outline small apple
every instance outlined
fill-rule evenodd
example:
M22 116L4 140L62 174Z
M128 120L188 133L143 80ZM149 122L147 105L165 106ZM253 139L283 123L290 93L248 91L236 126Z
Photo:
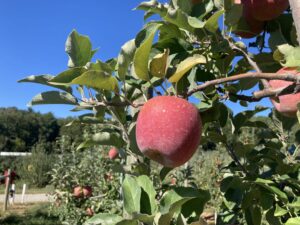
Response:
M89 207L89 208L86 209L86 214L89 216L93 216L94 214L94 210L93 209Z
M170 185L172 186L176 185L177 181L178 180L174 177L172 177L170 181Z
M156 96L145 103L139 113L136 126L136 139L138 147L143 154L149 158L167 167L177 167L188 161L196 151L200 142L202 128L200 115L199 114L197 108L186 100L175 96Z
M74 197L79 198L83 196L83 190L81 186L76 186L73 190L73 195Z
M82 192L83 190L83 195L84 197L88 197L92 196L92 187L90 186L84 186Z
M288 8L289 4L289 0L243 0L240 2L244 5L244 10L249 11L249 14L251 14L253 18L259 21L267 21L272 20L278 17Z
M119 154L119 152L117 148L114 147L110 149L108 154L110 159L113 160L117 158Z
M276 110L282 114L288 117L296 117L297 109L297 104L300 103L300 94L299 92L295 94L292 94L282 95L277 98L271 98L271 102L272 102ZM293 84L293 82L281 80L270 80L269 83L272 88L279 88L286 87L292 84ZM296 68L287 68L285 67L276 72L279 74L284 74L286 73L300 75L300 71L299 73Z
M92 188L89 186L83 186L85 187L80 186L76 186L73 190L73 196L77 198L88 197L90 197L92 194Z

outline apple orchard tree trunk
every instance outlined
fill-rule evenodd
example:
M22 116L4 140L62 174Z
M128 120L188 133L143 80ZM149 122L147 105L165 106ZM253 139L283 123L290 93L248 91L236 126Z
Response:
M300 45L300 0L289 0L290 6L292 11L293 19L295 24L297 35L298 44Z

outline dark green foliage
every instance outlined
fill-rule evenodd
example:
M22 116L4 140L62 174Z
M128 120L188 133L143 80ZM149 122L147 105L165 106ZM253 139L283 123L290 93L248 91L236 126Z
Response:
M47 154L45 149L46 149L43 143L37 143L33 148L31 156L27 156L19 159L18 162L17 166L17 171L21 179L25 181L28 184L32 186L39 187L43 187L49 184L50 180L50 172L53 167L53 165L55 162L57 157L53 154Z
M48 142L53 142L58 137L59 131L59 126L57 120L51 113L43 114L37 113L31 110L26 111L24 110L19 110L16 108L0 108L0 151L18 152L29 152L34 145L39 141ZM49 149L50 152L53 149Z

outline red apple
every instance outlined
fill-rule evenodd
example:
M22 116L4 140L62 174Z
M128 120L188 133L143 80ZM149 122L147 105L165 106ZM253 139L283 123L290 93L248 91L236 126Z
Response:
M92 188L89 186L83 186L85 187L80 186L76 186L73 191L73 196L77 198L88 197L90 197L92 194Z
M83 196L83 188L80 186L76 186L73 190L73 196L77 198L79 198Z
M93 216L94 214L94 212L92 208L87 208L86 210L86 214L89 216Z
M82 192L83 190L83 195L84 197L88 197L92 196L92 187L88 186L84 186Z
M251 14L249 10L246 9L248 8L244 8L243 11L242 19L243 19L248 27L248 29L249 30L233 32L237 35L243 38L252 38L256 36L262 32L264 28L264 22L256 20ZM236 0L235 0L235 4L241 4L241 2Z
M112 159L112 160L117 158L119 154L118 149L117 149L114 147L110 149L108 154L110 159Z
M252 16L255 19L261 21L267 21L272 20L278 17L279 16L288 8L289 4L289 0L241 0L242 4L244 5L244 9L248 11Z
M178 180L174 177L172 177L170 181L170 185L172 186L176 185L177 181Z
M194 5L198 4L202 2L202 0L192 0L192 5Z
M297 104L300 103L300 93L295 93L297 94L289 94L280 96L277 98L271 98L271 101L278 112L288 117L295 117L297 112ZM286 87L294 83L292 82L281 80L270 80L269 83L272 88L277 88ZM289 73L290 74L295 74L300 75L300 71L299 73L296 68L283 68L276 72L279 74Z
M184 99L173 96L157 96L145 103L140 112L137 119L136 130L136 139L138 147L143 154L149 158L167 167L176 167L183 164L189 160L197 149L200 141L202 128L200 116L196 107Z

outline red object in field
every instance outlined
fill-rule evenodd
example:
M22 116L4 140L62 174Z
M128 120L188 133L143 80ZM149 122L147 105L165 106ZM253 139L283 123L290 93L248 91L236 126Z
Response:
M17 174L13 171L11 171L10 184L14 183L14 180L17 176ZM8 170L5 170L4 172L4 176L8 176ZM5 185L7 185L8 181L8 177L5 177Z

